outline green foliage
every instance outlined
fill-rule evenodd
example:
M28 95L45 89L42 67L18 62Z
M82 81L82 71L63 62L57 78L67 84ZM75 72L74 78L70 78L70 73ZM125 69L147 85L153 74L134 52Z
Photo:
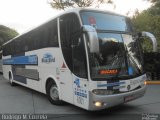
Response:
M153 3L151 8L148 9L149 12L153 15L160 15L160 0L148 0L152 3Z
M144 38L143 41L141 41L142 46L144 54L145 53L154 51L153 50L153 46L151 41L149 40L147 39L149 38Z
M137 11L136 10L134 17L133 15L132 21L137 32L138 31L146 31L150 32L154 34L158 42L158 49L159 53L155 53L151 52L152 50L152 42L146 39L143 40L142 44L144 52L144 60L145 64L144 66L146 71L151 73L155 73L157 74L159 73L160 65L160 0L148 0L151 1L153 3L151 7L150 8L146 10L141 13L140 13ZM153 77L152 79L154 79Z
M64 11L65 8L78 7L89 7L95 5L96 5L97 8L100 4L109 3L111 4L112 2L112 0L51 0L50 4L53 8L58 9L63 9Z
M138 31L146 31L150 32L154 34L158 42L158 50L160 50L160 15L158 15L152 14L151 9L151 8L153 8L152 6L150 9L146 10L141 13L135 12L137 13L133 16L132 21L134 26L137 32ZM150 52L152 49L152 43L146 40L143 41L143 46L145 46L145 50L146 52Z
M1 25L0 26L0 50L1 48L3 43L4 43L18 35L18 33L14 30L5 26Z

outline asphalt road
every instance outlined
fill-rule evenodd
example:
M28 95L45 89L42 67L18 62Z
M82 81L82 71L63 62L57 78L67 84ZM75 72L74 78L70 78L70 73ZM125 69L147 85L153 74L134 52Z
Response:
M92 119L92 120L96 119L100 119L109 120L114 117L115 118L120 119L120 117L125 116L126 119L132 120L128 117L130 117L134 118L134 116L139 115L140 119L142 114L146 113L153 114L160 114L160 85L148 85L147 90L145 96L141 98L131 102L119 106L104 110L96 112L89 112L87 111L70 104L66 104L62 106L56 106L51 104L48 100L45 95L27 88L20 86L18 86L12 87L7 80L4 79L2 75L0 75L0 114L29 114L54 114L54 120L67 118L71 120L73 119L76 120L84 118L88 120L88 119ZM101 113L103 113L103 115L99 116L96 115Z

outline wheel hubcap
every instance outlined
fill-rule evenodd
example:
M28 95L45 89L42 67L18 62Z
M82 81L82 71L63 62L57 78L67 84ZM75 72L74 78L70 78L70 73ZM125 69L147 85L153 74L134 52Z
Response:
M59 94L57 88L58 87L52 86L50 90L50 95L53 100L58 100L59 98Z

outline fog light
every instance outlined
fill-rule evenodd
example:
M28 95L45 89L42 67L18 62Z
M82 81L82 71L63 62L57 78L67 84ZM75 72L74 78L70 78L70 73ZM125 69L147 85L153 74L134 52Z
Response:
M103 105L103 103L98 101L94 102L94 105L97 107L102 107Z

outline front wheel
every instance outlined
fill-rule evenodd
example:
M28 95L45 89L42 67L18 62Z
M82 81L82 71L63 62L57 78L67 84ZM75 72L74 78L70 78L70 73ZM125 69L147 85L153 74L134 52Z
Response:
M57 85L52 81L48 83L47 88L47 96L50 102L55 105L61 105L64 103L60 100L59 99L59 93Z

